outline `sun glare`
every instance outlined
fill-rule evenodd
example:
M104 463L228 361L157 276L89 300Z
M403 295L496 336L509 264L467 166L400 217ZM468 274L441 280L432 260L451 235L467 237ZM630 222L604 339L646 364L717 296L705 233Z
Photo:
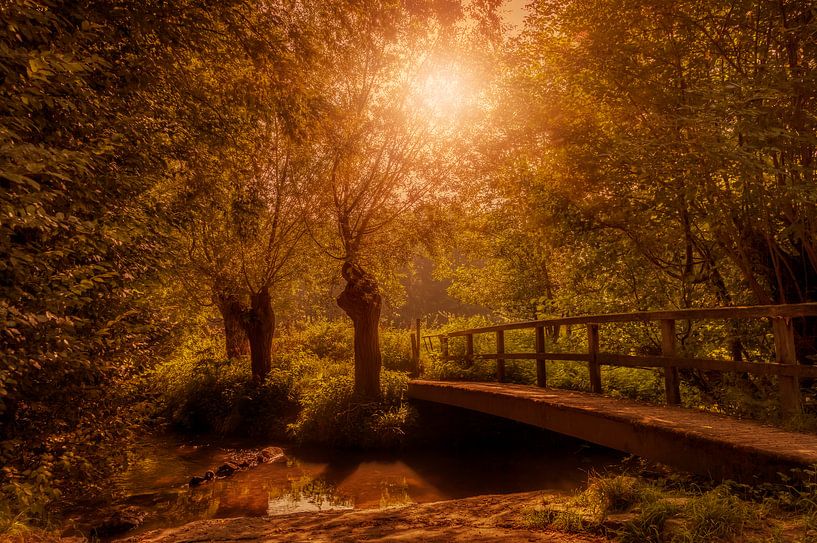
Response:
M461 77L457 73L439 71L428 75L422 85L420 91L422 105L436 114L442 116L453 116L460 110L464 102L467 90Z

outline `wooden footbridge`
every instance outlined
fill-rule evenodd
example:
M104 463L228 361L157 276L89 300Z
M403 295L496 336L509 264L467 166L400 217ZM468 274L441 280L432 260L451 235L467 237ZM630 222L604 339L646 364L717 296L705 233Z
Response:
M444 360L460 360L468 366L478 359L496 360L496 382L411 380L408 392L409 398L463 408L522 422L716 478L777 480L780 473L817 464L817 435L791 432L754 422L681 407L679 370L701 370L711 372L734 372L766 376L776 380L781 408L787 414L802 414L801 386L811 386L817 379L817 366L797 362L793 319L817 316L817 304L806 304L681 310L581 316L511 323L424 337L427 342L438 341L440 357ZM766 363L678 356L676 350L676 321L723 320L734 322L739 319L760 319L770 321L776 354L775 361ZM663 369L667 405L654 405L602 395L602 366L616 366ZM599 349L600 327L612 323L658 323L661 331L661 354L641 355L604 352ZM547 362L556 360L585 363L589 373L590 393L547 388ZM586 353L548 352L546 339L562 326L583 327L587 332ZM531 360L536 362L537 387L504 383L506 360ZM534 352L505 352L505 333L511 330L533 330ZM474 350L474 337L480 334L495 334L494 352L477 354ZM450 342L455 338L464 338L464 356L449 355ZM418 334L414 337L415 353L419 352Z

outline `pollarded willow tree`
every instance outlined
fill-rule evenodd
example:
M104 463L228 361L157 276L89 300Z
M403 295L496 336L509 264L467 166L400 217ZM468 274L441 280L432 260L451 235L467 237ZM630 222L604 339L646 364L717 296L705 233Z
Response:
M298 146L282 130L281 124L272 120L253 133L256 141L248 141L231 158L220 161L218 175L196 179L205 184L197 202L195 215L187 224L182 236L186 268L194 273L185 279L191 292L203 286L209 297L203 304L213 303L223 317L227 357L243 356L248 346L253 380L263 381L271 367L273 338L276 323L274 305L277 290L283 288L301 266L300 255L305 231L297 203L304 161Z
M452 80L439 81L441 74L433 68L461 30L457 25L467 14L458 2L443 4L432 2L376 2L347 9L327 42L333 44L327 88L328 111L317 140L320 187L315 207L330 217L312 215L310 222L326 227L314 236L329 254L341 262L341 275L346 285L336 301L354 325L355 393L362 398L377 398L380 394L381 357L378 330L383 300L375 270L389 272L388 262L406 261L410 249L400 237L405 218L444 190L453 155L453 127L444 125L434 107L458 89L448 88ZM449 96L452 103L461 97ZM406 237L416 237L416 229Z
M298 190L308 190L309 156L302 141L310 116L310 27L298 10L291 14L289 2L266 3L264 10L243 14L246 33L236 41L214 41L219 64L201 62L196 58L187 59L189 94L184 102L189 124L208 127L197 146L176 165L187 181L176 189L176 204L184 216L177 233L178 265L175 276L185 288L185 295L206 306L216 306L223 320L226 354L231 358L249 354L253 379L262 382L271 368L275 315L276 290L282 289L303 264L301 260L305 229L298 207ZM293 49L301 52L297 57L290 54Z

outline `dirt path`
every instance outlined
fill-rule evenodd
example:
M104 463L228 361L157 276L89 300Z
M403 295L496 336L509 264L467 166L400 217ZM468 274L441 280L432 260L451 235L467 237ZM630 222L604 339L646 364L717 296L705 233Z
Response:
M541 503L545 495L542 491L516 494L483 496L442 502L409 505L376 510L364 510L340 513L336 512L300 514L266 518L240 518L198 521L179 527L153 531L119 541L130 543L262 542L349 542L364 541L373 543L384 542L457 542L478 543L544 541L558 543L599 543L606 540L592 536L567 534L552 531L530 530L524 526L523 511Z

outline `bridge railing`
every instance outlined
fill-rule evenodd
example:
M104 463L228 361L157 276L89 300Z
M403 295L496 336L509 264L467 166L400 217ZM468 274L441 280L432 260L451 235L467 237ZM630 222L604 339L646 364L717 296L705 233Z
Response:
M505 381L505 360L524 359L536 361L537 387L547 387L546 361L574 361L587 363L591 390L597 393L602 393L601 365L626 367L663 369L667 404L676 405L681 403L678 368L688 368L708 371L737 372L777 377L781 406L787 413L801 413L800 378L817 379L817 366L799 364L795 352L795 337L792 318L817 316L817 303L799 304L672 310L576 316L510 323L424 336L429 342L438 338L442 360L458 359L449 354L449 341L453 338L463 337L465 341L465 359L470 364L476 359L495 359L497 381ZM676 350L676 322L698 320L733 320L738 319L768 319L771 323L776 354L774 362L767 363L679 356ZM602 325L612 323L659 323L661 332L661 355L633 355L599 351L599 330ZM545 328L585 325L587 333L587 353L546 352ZM534 330L534 352L505 352L505 331L526 329ZM495 334L495 353L474 353L474 335Z

